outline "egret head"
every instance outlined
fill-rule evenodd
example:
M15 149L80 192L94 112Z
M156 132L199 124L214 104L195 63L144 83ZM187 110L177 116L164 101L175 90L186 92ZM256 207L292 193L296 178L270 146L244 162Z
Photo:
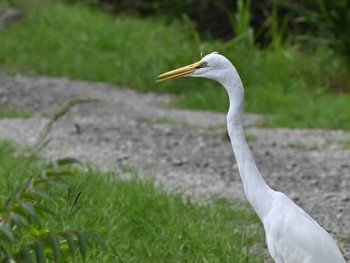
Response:
M158 76L157 82L161 82L187 76L196 77L201 77L215 80L219 82L226 77L227 72L233 67L230 61L223 56L217 53L216 51L205 56L199 61L189 65L167 72Z

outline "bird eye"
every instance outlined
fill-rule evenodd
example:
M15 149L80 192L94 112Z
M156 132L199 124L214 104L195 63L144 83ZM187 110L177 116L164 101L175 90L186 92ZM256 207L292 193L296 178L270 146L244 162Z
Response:
M208 67L208 62L204 61L200 64L199 68L200 67L201 68Z

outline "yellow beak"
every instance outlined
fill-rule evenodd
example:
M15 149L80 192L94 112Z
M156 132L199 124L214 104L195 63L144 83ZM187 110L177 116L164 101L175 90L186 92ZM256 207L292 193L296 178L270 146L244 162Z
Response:
M162 74L158 76L156 82L162 82L178 78L191 75L195 70L201 63L200 61L174 70Z

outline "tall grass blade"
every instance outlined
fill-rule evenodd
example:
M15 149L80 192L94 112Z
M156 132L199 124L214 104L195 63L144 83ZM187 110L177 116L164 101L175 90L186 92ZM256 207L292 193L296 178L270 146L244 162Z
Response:
M71 194L71 186L68 187L66 202L66 215L68 218L68 210L69 202Z
M32 204L31 204L27 202L23 202L20 204L21 206L32 219L38 220L37 214Z
M79 250L84 260L86 258L87 244L87 242L84 234L82 233L77 233L78 241Z
M74 241L74 236L72 232L68 231L64 233L64 237L65 237L69 248L70 254L73 259L75 258L76 250L77 249Z
M25 246L22 250L21 249L15 258L19 261L16 262L20 262L29 263L33 262L32 255L30 253L29 249L26 247Z
M68 216L70 217L72 214L73 210L77 203L81 195L81 192L79 192L76 196L73 204L71 208Z
M26 218L25 217L21 215L16 213L13 211L11 215L11 219L17 226L18 227L20 228L25 226L26 227L28 226L28 222Z
M60 171L47 171L46 175L47 175L48 178L57 179L68 176L68 177L76 175L75 174L75 172L71 170L64 170Z
M71 157L67 157L65 158L59 159L54 161L54 164L47 166L50 168L56 166L63 166L76 164L78 165L82 165L82 162L79 160L75 158Z
M35 208L38 214L44 215L45 214L49 214L53 215L55 214L53 210L52 211L49 207L39 204L38 202L35 206Z
M33 148L34 149L34 153L38 153L39 152L47 145L48 141L48 137L53 127L54 123L58 121L61 118L74 106L79 104L95 102L102 102L103 100L99 98L88 96L79 96L75 97L72 97L55 111L50 120L39 135L39 136L36 143Z
M5 239L6 241L11 242L16 242L15 235L9 224L5 222L2 222L0 225L0 235L3 236L3 240Z
M33 249L35 253L36 262L39 263L44 263L46 261L45 258L44 249L44 245L43 243L40 239L36 241L33 246Z
M35 197L39 197L45 200L49 200L50 199L48 195L48 194L45 193L45 192L34 189L32 189L32 192L37 196Z
M0 244L0 256L1 258L5 258L5 261L8 256L7 250L6 250L4 246Z
M57 235L53 234L50 234L49 237L49 241L51 246L53 250L53 254L55 261L56 262L60 262L61 258L60 243L58 238Z

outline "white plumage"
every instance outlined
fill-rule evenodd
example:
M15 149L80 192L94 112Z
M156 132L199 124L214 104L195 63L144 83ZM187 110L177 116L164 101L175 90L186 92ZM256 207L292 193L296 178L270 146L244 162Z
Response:
M264 227L268 249L272 258L277 263L345 263L345 260L333 238L310 216L283 193L272 190L265 182L257 168L251 152L246 140L243 125L243 121L244 89L240 78L235 68L229 60L215 52L204 57L198 62L163 74L159 76L158 82L164 81L186 76L201 77L215 80L225 87L229 97L230 105L227 117L227 127L233 149L246 196L249 202L258 215L262 222Z

